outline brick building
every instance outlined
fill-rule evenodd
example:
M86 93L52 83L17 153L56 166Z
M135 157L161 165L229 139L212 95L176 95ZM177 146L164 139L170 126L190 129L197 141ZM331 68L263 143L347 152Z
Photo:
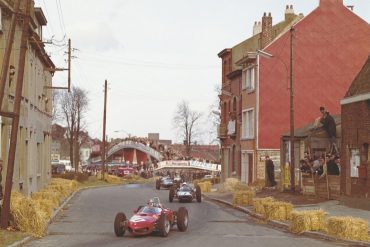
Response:
M256 65L249 62L256 60L256 51L265 47L285 31L294 23L301 19L303 15L294 15L293 6L287 6L285 12L285 18L282 22L272 25L272 18L271 14L264 14L261 21L254 23L252 36L246 40L230 48L222 50L218 55L222 60L222 87L221 94L219 95L221 107L221 122L218 135L221 141L221 153L222 175L224 179L233 175L245 181L247 180L245 169L246 166L242 166L243 161L251 154L243 151L248 149L244 148L245 144L254 147L254 141L249 138L242 130L243 110L250 105L256 105L255 89L255 81L257 77Z
M369 157L370 129L370 55L367 61L349 88L344 98L341 102L342 120L342 139L341 162L341 191L345 200L346 196L361 198L370 206L369 196L370 190L370 181L369 177L370 171ZM353 197L349 200L353 201Z
M294 96L295 126L300 127L315 120L320 115L319 107L323 105L333 115L340 114L340 102L354 78L365 62L370 51L370 25L343 5L343 0L320 0L319 6L305 17L294 24L294 36L293 40L294 54ZM280 136L290 129L290 92L289 88L290 56L290 31L286 28L283 33L262 50L274 56L269 58L261 56L261 52L249 53L247 57L238 62L245 64L245 69L254 68L255 72L254 86L247 80L242 92L246 92L243 98L242 119L242 154L249 154L242 156L242 178L249 182L265 179L265 169L264 156L268 155L273 158L276 168L280 167ZM299 163L297 154L295 164ZM281 164L281 168L285 169L285 164Z

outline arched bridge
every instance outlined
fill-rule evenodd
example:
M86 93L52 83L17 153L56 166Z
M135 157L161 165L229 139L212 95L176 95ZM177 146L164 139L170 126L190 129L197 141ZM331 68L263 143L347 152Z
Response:
M124 149L135 149L147 154L148 155L158 161L161 161L161 156L160 152L159 152L154 149L139 142L128 140L124 141L123 141L117 144L108 150L107 154L107 158L111 157L115 153Z

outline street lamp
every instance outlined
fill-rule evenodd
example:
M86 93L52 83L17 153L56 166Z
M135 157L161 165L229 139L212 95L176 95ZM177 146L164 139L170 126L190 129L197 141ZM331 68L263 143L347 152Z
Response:
M291 191L295 192L295 159L294 150L295 152L294 143L295 139L294 130L294 97L293 64L293 57L294 51L293 46L294 32L295 30L293 26L292 26L290 30L290 68L289 72L290 76L289 75L290 81L290 162L291 168L290 166L291 180ZM269 59L272 58L276 58L281 61L284 65L288 73L288 69L286 64L279 57L275 57L271 54L261 50L257 50L257 54L261 55L261 56Z

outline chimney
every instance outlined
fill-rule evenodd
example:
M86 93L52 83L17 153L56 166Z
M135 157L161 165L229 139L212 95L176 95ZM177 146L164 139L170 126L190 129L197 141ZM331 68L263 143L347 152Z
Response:
M293 5L286 5L285 16L285 20L286 22L290 22L293 21L296 16L294 12Z
M253 29L253 36L257 34L261 33L262 29L262 25L261 22L257 22L257 20L254 24Z
M332 7L334 5L343 6L343 0L320 0L320 7Z
M261 49L262 49L268 45L272 40L272 17L270 12L268 15L265 12L262 18L262 23L261 42Z

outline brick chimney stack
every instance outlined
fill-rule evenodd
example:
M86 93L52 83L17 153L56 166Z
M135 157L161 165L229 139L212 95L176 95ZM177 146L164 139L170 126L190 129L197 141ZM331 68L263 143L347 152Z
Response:
M257 20L254 24L253 29L253 36L257 34L261 33L262 29L262 25L261 22L257 22Z
M290 22L294 20L295 16L294 9L293 10L293 5L286 5L285 16L285 20L286 22Z
M272 17L270 12L268 15L265 12L262 18L262 23L261 42L261 49L267 46L272 40Z
M329 7L334 5L343 6L343 0L320 0L320 7Z

